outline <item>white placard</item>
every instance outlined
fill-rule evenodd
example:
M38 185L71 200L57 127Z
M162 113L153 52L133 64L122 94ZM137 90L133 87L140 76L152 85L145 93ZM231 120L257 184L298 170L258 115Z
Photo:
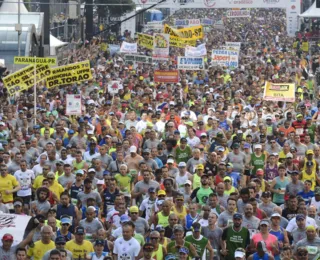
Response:
M169 57L169 48L170 44L169 42L170 34L156 33L154 34L153 47L153 59L156 60L167 60Z
M120 81L110 81L108 84L108 92L113 95L118 93L120 89L123 89L123 86Z
M14 240L13 245L17 245L18 244L23 240L24 233L27 225L31 217L26 215L6 214L1 213L0 216L0 238L2 238L4 234L8 233L12 235ZM1 244L2 246L2 241Z
M230 18L238 18L251 17L250 10L228 10L227 13L227 17Z
M204 58L200 57L187 57L179 56L178 59L178 69L181 70L203 70L204 68Z
M207 50L205 44L200 44L202 45L196 46L198 47L186 46L185 51L185 56L188 57L201 57L207 55Z
M129 43L124 41L121 46L120 51L122 53L137 53L137 43Z
M80 115L82 114L82 110L81 95L77 94L69 94L71 95L66 95L66 115Z
M226 42L226 46L239 50L240 50L241 46L241 42Z

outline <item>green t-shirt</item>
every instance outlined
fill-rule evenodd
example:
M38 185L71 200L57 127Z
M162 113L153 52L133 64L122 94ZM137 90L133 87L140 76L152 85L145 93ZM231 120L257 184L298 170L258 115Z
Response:
M167 246L167 254L174 255L176 259L177 259L181 258L179 256L179 250L180 246L179 248L176 247L176 243L175 241L171 241ZM190 243L186 241L185 242L183 247L186 247L189 251L189 252L191 256L190 247L191 243ZM190 255L188 259L191 259Z
M133 180L131 174L124 175L124 176L119 173L114 176L118 184L120 191L120 192L125 193L130 193L131 191L131 184Z
M192 244L195 248L197 252L198 256L200 256L202 258L203 255L207 244L208 244L208 239L202 236L203 237L199 240L197 240L191 235L187 236L184 240Z
M200 187L198 191L197 190L197 195L196 195L198 203L201 205L206 205L210 194L214 193L214 192L211 187L206 188Z
M260 157L257 157L253 152L251 155L251 164L254 168L252 170L251 175L255 175L257 170L260 169L264 169L265 161L265 154L262 153Z
M176 156L176 162L178 165L181 161L182 162L188 163L187 162L192 156L192 152L190 147L189 146L185 146L187 147L183 150L180 149L180 147L177 147L175 152Z
M222 240L227 242L226 243L228 253L224 259L227 260L234 260L234 254L237 248L241 248L246 249L246 248L250 243L250 234L247 228L243 227L238 232L233 229L233 225L229 227L225 228L222 234Z

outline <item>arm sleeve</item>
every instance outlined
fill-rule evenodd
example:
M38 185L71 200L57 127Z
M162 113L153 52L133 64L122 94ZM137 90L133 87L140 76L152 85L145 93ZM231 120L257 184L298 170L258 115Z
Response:
M199 189L200 188L196 188L195 191L194 189L190 196L191 199L193 200L196 196L197 193ZM198 201L197 200L197 202L198 202Z

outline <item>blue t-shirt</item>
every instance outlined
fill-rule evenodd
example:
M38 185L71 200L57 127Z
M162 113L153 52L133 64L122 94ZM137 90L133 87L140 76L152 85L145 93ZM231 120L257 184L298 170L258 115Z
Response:
M303 198L307 205L309 205L312 197L314 197L314 192L310 190L307 194L305 191L300 191L302 192L297 193L297 196L301 196Z

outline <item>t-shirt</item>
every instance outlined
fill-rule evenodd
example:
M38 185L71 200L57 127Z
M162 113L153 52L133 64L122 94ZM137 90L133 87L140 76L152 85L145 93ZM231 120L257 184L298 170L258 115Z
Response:
M18 245L14 246L11 246L10 250L9 251L5 251L1 245L0 249L0 254L1 260L10 260L15 259L15 253L18 247Z
M101 222L97 219L94 219L90 222L89 222L85 219L84 219L79 222L79 226L83 227L85 229L86 233L85 235L87 240L93 241L92 234L96 234L99 229L103 228L103 226Z
M130 195L131 191L131 184L134 178L131 175L131 174L124 175L124 176L120 174L116 174L114 177L116 180L120 189L120 191L126 195Z
M134 191L135 193L143 191L145 193L142 195L142 199L145 199L148 193L148 189L151 188L151 187L157 189L155 190L159 190L160 188L160 186L158 182L151 180L150 179L149 183L145 183L143 179L142 181L137 182L134 187ZM137 200L141 201L142 201L140 197L140 200L137 197Z
M231 214L227 211L225 211L221 213L218 218L218 223L219 227L224 227L228 226L233 223L233 214Z
M32 179L33 181L35 178L33 171L28 169L24 172L20 170L19 170L14 173L14 176L20 184L21 188L17 193L17 194L19 197L23 197L30 196L31 194Z
M58 183L62 185L62 187L66 187L68 183L74 183L75 179L75 177L72 173L70 176L66 176L65 174L61 176L58 179Z
M203 227L202 231L201 229L201 234L209 240L212 247L214 251L214 260L216 260L220 259L220 250L219 250L221 242L221 237L223 232L221 228L215 227L214 230L210 230L210 228L208 227Z
M82 191L78 193L77 198L77 199L81 201L82 206L87 206L87 199L90 198L94 198L96 200L97 204L100 204L102 202L101 197L99 193L95 191L92 191L88 193L86 193L83 191Z
M138 256L141 247L139 243L135 238L131 238L130 240L126 241L123 237L119 237L119 238L115 240L114 245L113 253L117 255L117 259L120 260L131 260Z
M64 190L64 189L58 182L54 180L53 184L49 187L49 190L53 192L57 197L59 199L60 199L60 195Z
M86 259L86 257L89 253L94 252L94 249L92 243L86 240L83 241L82 245L75 243L75 240L71 240L66 243L65 249L70 251L72 253L73 257L73 259L78 259L79 257L82 259Z
M41 240L34 243L34 247L30 247L28 250L27 255L30 257L34 256L33 257L34 260L42 260L42 258L45 254L46 252L55 248L55 243L52 241L51 240L49 244L44 244Z
M297 248L302 247L306 247L308 251L308 254L309 258L307 259L314 259L315 256L319 253L320 249L320 239L319 237L315 237L313 241L310 241L306 238L303 239L298 242L295 247L294 251L296 252Z
M141 211L145 211L145 217L146 221L148 221L150 217L152 212L152 208L155 203L155 200L150 200L149 198L145 198L147 199L144 199L140 205L140 206L139 210Z
M3 203L13 202L13 194L6 194L5 191L14 189L14 187L18 186L18 182L16 178L13 176L8 174L4 177L3 178L0 174L0 191L2 195L2 199Z
M224 259L227 260L234 260L234 254L236 249L239 248L245 248L249 245L250 241L250 235L248 229L242 227L238 232L233 229L233 225L224 229L222 235L222 241L226 241L228 253L225 257Z

